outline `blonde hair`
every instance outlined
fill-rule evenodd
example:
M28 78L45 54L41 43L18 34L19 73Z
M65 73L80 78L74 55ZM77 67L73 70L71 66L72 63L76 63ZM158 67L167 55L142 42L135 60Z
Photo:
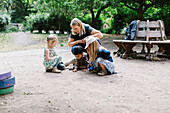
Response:
M73 26L79 26L80 28L80 33L78 34L83 35L83 32L85 32L85 29L83 25L82 20L81 22L78 18L74 18L71 22L70 24L71 28ZM73 35L77 35L76 34L73 30L72 33Z
M58 41L57 35L53 34L49 34L51 35L47 36L47 42L52 41L53 43L56 39Z
M89 46L89 61L95 61L97 57L97 50L98 50L100 45L99 44L97 41L92 42Z

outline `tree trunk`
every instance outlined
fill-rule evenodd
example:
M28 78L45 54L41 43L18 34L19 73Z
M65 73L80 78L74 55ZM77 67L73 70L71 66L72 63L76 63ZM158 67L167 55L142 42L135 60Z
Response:
M90 9L90 10L92 17L92 22L91 26L94 27L95 27L96 22L95 21L95 15L93 9Z
M97 19L95 18L93 19L92 20L92 27L96 28L94 27L96 27Z
M138 20L142 21L143 19L143 15L142 11L137 11L138 15Z
M95 28L99 17L101 13L101 11L108 7L109 6L110 6L109 2L108 4L100 8L97 12L96 17L95 16L93 9L90 9L90 11L92 15L92 27L94 27Z

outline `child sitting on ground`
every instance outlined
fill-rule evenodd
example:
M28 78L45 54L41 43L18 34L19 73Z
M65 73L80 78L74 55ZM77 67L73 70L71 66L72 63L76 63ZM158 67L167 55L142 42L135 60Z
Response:
M96 38L96 37L89 36L86 40L86 46L85 48L86 50L89 55L89 60L91 63L91 64L98 75L102 76L110 74L115 74L118 72L115 72L113 60L110 54L112 53L99 44Z
M87 53L83 52L84 48L81 46L75 46L74 50L73 48L72 51L72 52L75 56L76 57L75 68L73 71L74 72L78 72L76 71L81 70L85 72L85 70L86 72L88 67L89 61L88 60Z
M63 70L65 69L65 67L61 60L62 60L61 56L59 56L56 54L55 47L58 42L57 36L54 34L52 34L48 36L47 39L47 46L48 47L44 48L44 60L43 65L45 66L46 72L51 72L60 73L62 69Z

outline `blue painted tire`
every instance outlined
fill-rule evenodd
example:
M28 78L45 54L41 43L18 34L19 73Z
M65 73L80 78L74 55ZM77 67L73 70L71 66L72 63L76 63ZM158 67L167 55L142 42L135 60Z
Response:
M15 85L15 77L13 75L12 77L4 80L0 80L0 89L2 89L10 87L14 85Z
M3 95L12 93L14 90L14 86L11 87L3 89L0 89L0 95Z
M11 77L11 72L9 71L1 71L0 69L0 80L3 80Z

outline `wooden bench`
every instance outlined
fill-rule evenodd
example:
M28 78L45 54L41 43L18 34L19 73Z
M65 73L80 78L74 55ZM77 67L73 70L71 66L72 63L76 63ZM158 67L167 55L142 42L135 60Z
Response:
M123 50L122 58L125 58L131 56L130 54L133 53L133 47L137 44L143 44L143 47L141 53L144 51L145 44L147 48L147 52L146 57L149 58L150 58L150 51L153 46L153 45L157 45L159 48L158 52L162 52L163 54L170 55L170 40L167 40L165 33L165 29L164 26L163 21L160 20L156 21L150 21L149 23L149 20L145 21L139 21L138 19L137 24L137 29L136 33L135 38L134 40L113 40L113 41L117 46L120 49L116 52L119 53L121 53Z

